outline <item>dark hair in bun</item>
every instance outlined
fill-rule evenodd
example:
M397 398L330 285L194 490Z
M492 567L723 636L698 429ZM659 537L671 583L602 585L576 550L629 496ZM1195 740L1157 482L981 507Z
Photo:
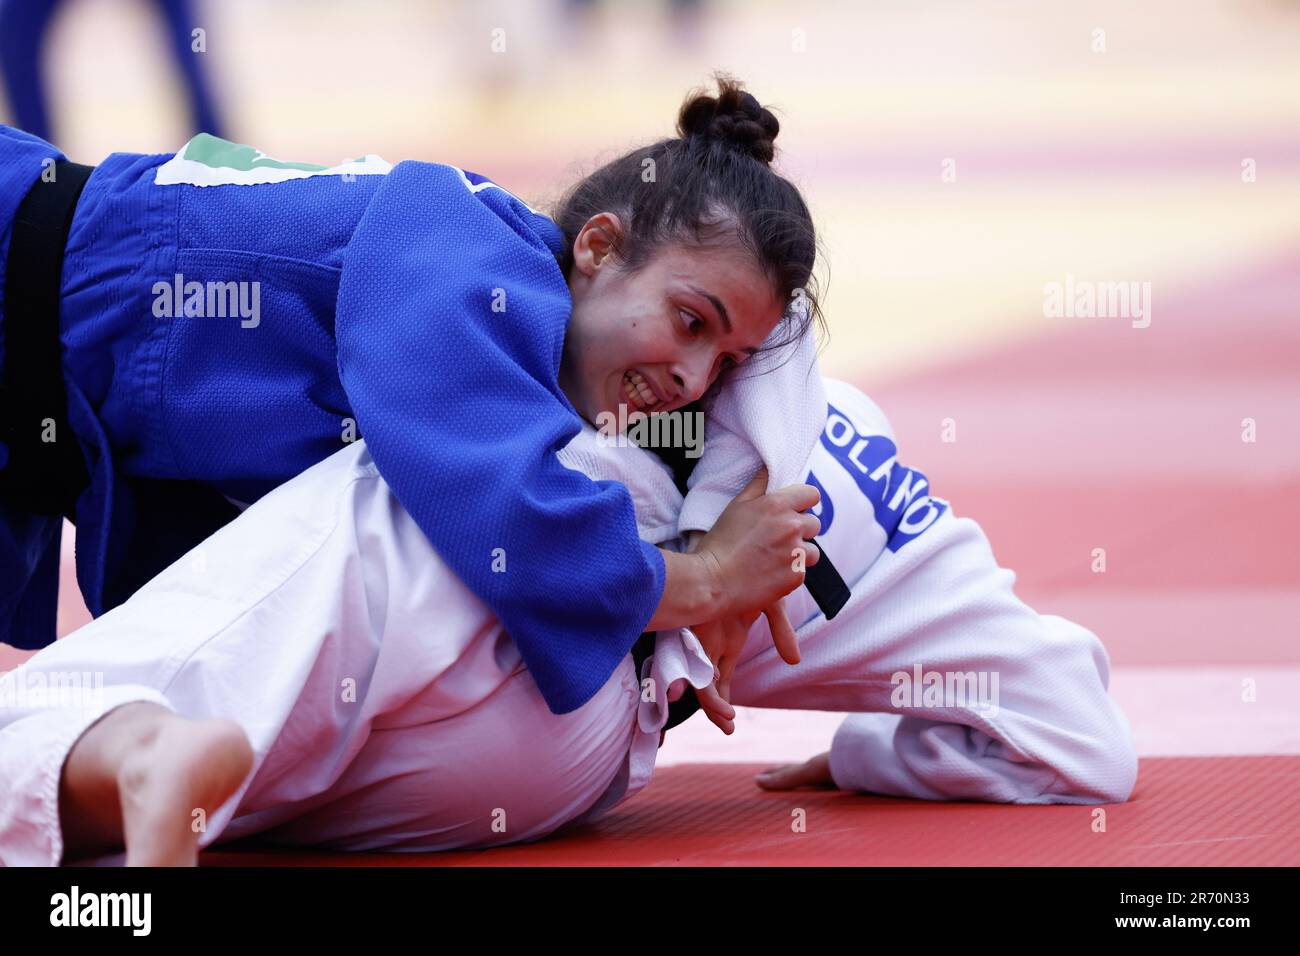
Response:
M614 237L615 250L624 267L633 271L644 266L664 243L679 242L702 244L735 243L748 252L772 282L782 300L799 296L805 309L788 309L782 321L787 328L772 344L774 348L801 335L815 319L825 330L813 274L817 243L812 218L797 188L771 167L779 125L774 115L729 75L717 73L717 96L699 90L689 93L678 113L677 138L665 139L634 150L605 165L571 187L554 208L553 217L566 238L566 250L559 262L567 278L573 265L573 243L590 218L602 212L616 213L626 228L623 235Z
M771 162L775 154L774 142L780 127L776 117L735 81L720 79L720 94L716 98L701 92L688 99L683 105L679 114L677 129L680 138L698 137L714 140L766 164Z

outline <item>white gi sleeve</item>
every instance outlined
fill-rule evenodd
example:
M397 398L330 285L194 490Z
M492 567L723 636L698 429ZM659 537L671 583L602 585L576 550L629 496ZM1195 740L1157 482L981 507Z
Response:
M802 481L803 469L822 429L826 414L826 398L817 361L815 331L811 325L793 342L758 353L735 372L733 379L719 392L705 419L705 442L703 452L688 481L688 492L678 520L678 533L710 529L730 502L753 478L761 465L766 464L770 491ZM788 322L782 321L766 341L771 344L784 332ZM801 306L791 305L791 321L799 322Z
M1037 613L1013 594L1014 573L998 567L983 532L973 520L947 515L936 521L926 560L873 600L858 619L863 643L872 650L871 675L879 681L879 712L849 714L834 736L830 756L831 775L840 789L934 800L959 799L1032 804L1124 802L1136 782L1137 760L1127 722L1107 693L1110 664L1102 644L1090 631L1062 617Z
M1126 801L1136 780L1137 760L1127 721L1108 695L1109 661L1100 640L1087 629L1063 618L1037 612L1013 594L1014 572L999 567L978 523L955 515L948 501L934 496L925 475L900 463L888 421L878 407L854 387L828 379L826 389L830 405L824 436L809 461L809 480L823 490L821 536L853 594L836 618L827 622L805 594L797 591L785 599L792 623L796 623L803 662L794 668L780 662L758 621L733 681L733 704L851 712L833 739L829 763L834 782L843 789L913 798L1028 803L1101 803Z

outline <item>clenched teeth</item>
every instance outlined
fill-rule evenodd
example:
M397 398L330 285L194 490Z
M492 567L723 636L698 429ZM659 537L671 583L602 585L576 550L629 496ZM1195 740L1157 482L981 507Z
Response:
M625 374L623 382L625 393L641 406L641 410L645 410L657 404L657 398L642 376L634 371L630 370Z

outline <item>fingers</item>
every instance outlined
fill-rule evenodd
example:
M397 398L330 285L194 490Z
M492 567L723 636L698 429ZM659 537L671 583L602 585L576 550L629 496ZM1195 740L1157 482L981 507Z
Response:
M716 668L720 659L726 652L724 632L719 621L702 622L693 626L692 630L709 660L713 662Z
M800 657L796 635L790 623L782 600L778 601L763 610L768 622L774 645L782 659L791 665L799 663Z
M696 695L703 709L713 723L727 735L734 733L735 710L728 702L721 697L715 685L711 684L706 687L696 689Z
M820 502L820 494L816 487L808 484L794 484L769 493L769 497L776 499L784 506L799 512L806 512Z
M717 663L717 685L729 685L746 642L749 630L738 616L728 616L721 621L725 637L723 654ZM724 693L723 696L729 699L729 695Z
M702 688L696 688L696 694L702 708L734 721L735 711L731 704L722 698L718 692L716 684L711 683Z
M722 691L723 686L729 688L736 664L736 659L732 656L725 656L717 663L715 678L715 684L718 688L723 698L729 700L729 694Z
M706 710L706 713L710 721L716 725L724 734L729 736L734 734L734 722L729 720L714 713Z

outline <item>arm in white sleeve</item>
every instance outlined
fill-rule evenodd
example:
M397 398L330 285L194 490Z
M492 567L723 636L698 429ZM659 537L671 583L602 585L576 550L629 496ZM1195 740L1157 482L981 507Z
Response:
M1031 804L1124 802L1136 782L1137 759L1127 721L1108 693L1109 659L1099 639L1086 628L1060 617L1036 612L1013 593L1014 573L999 567L977 522L948 513L908 545L911 570L903 576L894 571L902 552L884 551L866 577L882 585L854 584L872 598L858 613L845 615L843 626L853 628L852 644L866 657L857 668L870 687L866 707L880 712L850 713L833 738L829 768L840 789L933 800L972 800ZM835 640L830 631L819 640Z
M999 566L986 536L976 521L955 515L949 502L934 495L926 475L901 463L888 421L879 408L854 387L830 379L825 385L832 411L805 473L823 489L821 535L853 593L836 618L827 621L799 591L786 598L791 621L796 623L802 662L795 668L780 662L759 621L752 630L733 683L733 704L851 712L833 739L829 768L841 789L913 798L1028 803L1107 803L1127 800L1136 781L1137 759L1128 723L1107 692L1110 662L1098 637L1073 621L1035 611L1013 593L1014 573Z
M678 531L709 530L732 499L751 481L761 465L767 465L770 491L802 481L805 463L818 439L826 418L826 397L817 361L815 332L811 325L794 342L759 353L738 369L717 396L705 419L705 442L703 452L688 481L688 492L679 518ZM787 323L781 322L769 337L768 344L778 339ZM792 305L793 322L800 319Z

